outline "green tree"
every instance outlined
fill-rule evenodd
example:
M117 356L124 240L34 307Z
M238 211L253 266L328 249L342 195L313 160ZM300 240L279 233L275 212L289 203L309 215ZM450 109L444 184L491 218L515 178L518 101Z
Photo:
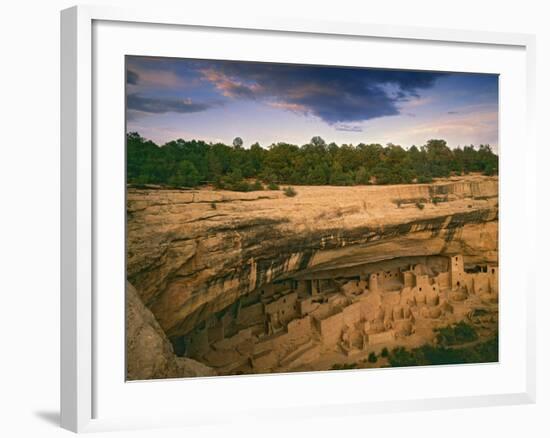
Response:
M241 137L235 137L232 144L235 149L239 149L242 148L243 144L243 141Z
M327 164L321 163L322 164L315 165L308 173L306 180L306 184L317 185L325 185L328 183L330 176L330 170Z
M326 142L319 136L313 136L310 142L311 144L312 145L316 147L326 147Z
M453 156L452 150L448 148L445 140L432 139L428 141L425 147L427 161L428 163L431 175L435 177L448 177L450 174L450 166Z
M199 173L193 164L185 159L178 164L174 173L168 180L169 184L176 186L194 187L199 184Z
M330 184L335 185L344 186L353 184L353 180L352 176L348 173L344 172L342 165L338 162L334 162L331 169L330 174Z
M391 143L384 147L380 144L338 145L334 143L327 144L320 136L313 137L310 142L299 147L288 143L276 143L265 149L255 142L248 150L242 147L242 139L238 136L230 146L220 143L207 143L203 141L178 139L159 146L135 133L127 133L127 182L137 184L166 184L190 187L202 184L211 184L231 190L250 190L252 186L250 181L257 180L267 184L353 185L370 183L371 177L378 184L429 183L436 177L445 177L451 174L478 172L488 175L498 175L498 158L489 145L469 146L453 149L449 148L443 139L431 139L422 147L413 146L407 150Z
M366 168L367 167L361 166L355 175L355 183L361 185L365 185L370 183L370 175Z

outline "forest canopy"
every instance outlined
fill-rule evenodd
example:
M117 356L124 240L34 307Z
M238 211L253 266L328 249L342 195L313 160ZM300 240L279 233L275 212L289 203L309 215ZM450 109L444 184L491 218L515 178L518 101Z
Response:
M241 138L237 137L231 146L220 143L208 143L203 141L178 139L160 146L134 132L127 134L127 183L132 184L153 184L183 187L194 187L210 184L223 189L245 191L262 189L264 183L273 188L280 184L307 185L336 185L343 186L373 184L428 183L434 178L480 172L486 175L498 174L498 156L494 154L489 145L468 146L450 149L445 140L433 139L420 147L414 146L407 149L393 144L383 146L379 144L337 145L333 143L328 144L320 137L313 137L310 142L301 146L285 143L277 143L265 148L256 143L245 149Z

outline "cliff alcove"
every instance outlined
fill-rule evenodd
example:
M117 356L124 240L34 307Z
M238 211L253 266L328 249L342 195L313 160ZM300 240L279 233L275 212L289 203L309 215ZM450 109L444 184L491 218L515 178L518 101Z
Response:
M209 367L207 372L219 374L327 369L336 364L366 359L371 352L380 355L382 349L395 346L416 347L434 340L434 329L466 320L475 325L482 336L494 334L498 320L498 177L469 176L422 184L392 186L320 187L297 187L298 196L287 198L280 191L236 192L208 190L128 189L128 282L137 287L137 295L162 332L165 357L192 360ZM149 367L151 377L163 377L168 373ZM129 331L128 345L136 345ZM172 369L171 375L189 375Z

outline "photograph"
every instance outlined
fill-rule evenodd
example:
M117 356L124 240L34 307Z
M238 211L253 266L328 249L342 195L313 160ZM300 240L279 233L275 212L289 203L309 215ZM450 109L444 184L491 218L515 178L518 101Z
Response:
M125 55L126 238L126 380L138 380L453 365L499 362L499 74L393 69L366 66L301 64Z
M550 223L548 139L550 79L550 28L543 2L464 1L450 9L437 0L380 2L293 0L261 3L251 0L197 2L129 0L101 0L92 4L32 0L4 4L2 25L4 129L2 156L2 238L3 345L0 438L51 438L83 433L93 438L222 438L340 437L467 438L550 437L550 381L544 372L550 365L550 297L545 276ZM28 142L30 131L41 135Z

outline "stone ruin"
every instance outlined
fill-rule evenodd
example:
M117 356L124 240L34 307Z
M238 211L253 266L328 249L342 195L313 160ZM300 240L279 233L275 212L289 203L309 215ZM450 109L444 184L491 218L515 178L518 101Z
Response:
M400 258L336 272L305 274L272 282L244 296L222 311L212 315L184 336L171 339L177 354L194 359L211 367L220 375L331 369L331 365L367 357L369 353L402 346L413 348L434 340L434 329L466 319L480 324L479 314L490 315L481 322L495 326L498 315L498 267L491 265L476 265L466 268L461 254L450 256L432 256Z

